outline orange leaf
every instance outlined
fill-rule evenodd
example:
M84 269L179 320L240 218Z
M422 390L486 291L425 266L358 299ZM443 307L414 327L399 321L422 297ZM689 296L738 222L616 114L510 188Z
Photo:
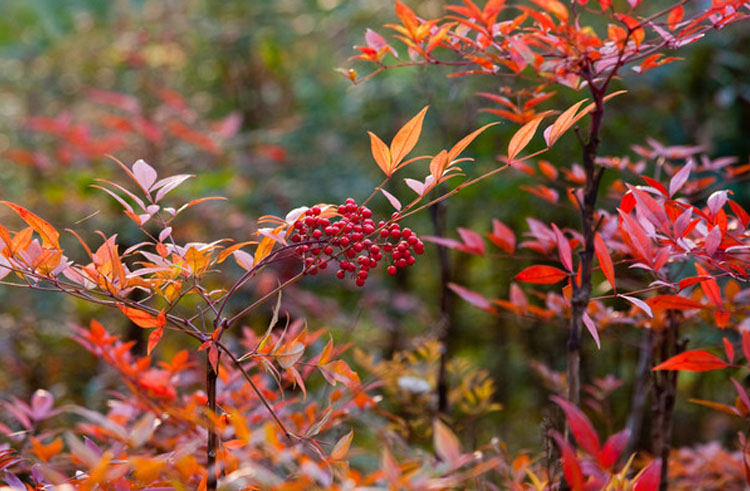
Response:
M613 263L605 243L598 232L595 235L594 246L596 255L605 276L612 287L614 292L616 293L614 270Z
M706 351L700 350L693 350L681 353L654 367L653 370L682 370L698 372L722 369L731 366L715 355Z
M39 459L45 462L59 453L63 448L63 441L58 437L50 443L45 445L33 436L31 438L33 447L33 451Z
M163 333L163 328L159 327L150 333L148 340L147 353L148 357L153 350L158 344L162 337Z
M501 123L495 122L486 125L478 129L466 136L453 146L448 153L448 162L452 162L471 143L474 139L488 128Z
M4 204L11 208L35 231L41 236L44 244L53 246L57 249L60 249L59 240L59 233L47 222L23 207L7 201L0 201L0 204Z
M330 456L331 460L337 461L345 458L347 454L353 439L353 430L349 430L351 431L338 440L331 452Z
M568 277L568 273L553 266L535 265L527 268L515 276L515 281L520 281L538 284L554 284Z
M144 328L160 328L164 326L166 322L166 317L160 314L157 319L147 312L141 310L122 305L118 305L118 308L134 323L138 326Z
M684 10L682 5L678 5L678 6L671 10L668 16L667 20L667 24L671 32L675 29L677 23L679 23L682 19L684 14Z
M429 106L425 106L422 110L402 127L394 137L390 145L391 165L391 171L395 171L405 156L413 150L420 136L424 118Z
M508 161L512 161L528 144L530 142L543 118L543 116L538 116L538 117L527 123L514 134L510 141L508 148Z
M574 123L574 117L580 107L587 99L585 99L576 103L561 114L556 120L544 133L545 139L548 147L552 146Z
M391 155L389 150L385 143L376 135L372 132L368 132L371 142L371 152L376 162L382 171L389 177L392 175L391 162Z

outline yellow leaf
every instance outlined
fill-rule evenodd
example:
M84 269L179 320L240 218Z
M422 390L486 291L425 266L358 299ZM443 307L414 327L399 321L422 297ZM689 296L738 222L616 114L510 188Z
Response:
M208 254L204 254L199 251L193 246L186 251L185 255L185 259L193 274L197 276L201 273L208 267L209 263Z
M424 118L429 106L425 106L421 111L401 128L394 137L390 145L391 165L391 173L397 169L399 164L403 159L407 155L413 150L420 136Z
M515 133L511 139L508 148L508 161L511 161L526 147L533 137L540 123L544 116L539 116L526 124Z

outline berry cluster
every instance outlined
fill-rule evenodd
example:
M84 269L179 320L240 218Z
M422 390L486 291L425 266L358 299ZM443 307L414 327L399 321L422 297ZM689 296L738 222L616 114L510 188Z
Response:
M375 268L383 259L389 263L387 271L390 275L395 275L398 270L412 265L415 261L414 254L421 255L424 251L424 243L408 228L401 229L397 222L400 216L395 212L390 222L381 221L376 225L372 218L372 211L365 206L358 206L353 198L348 198L344 204L338 206L336 214L327 219L331 214L317 206L307 210L294 224L290 241L301 244L295 248L295 253L303 259L308 274L316 274L327 267L330 262L338 264L337 278L344 279L348 275L353 277L357 286L363 286L369 275L369 271Z

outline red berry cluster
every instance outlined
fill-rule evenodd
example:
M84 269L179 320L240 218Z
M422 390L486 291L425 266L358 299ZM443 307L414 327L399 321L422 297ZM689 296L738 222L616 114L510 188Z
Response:
M365 206L357 206L355 199L350 198L336 210L341 218L333 222L328 218L322 217L323 210L317 206L307 210L294 224L291 239L292 243L299 243L294 252L304 260L307 274L316 274L327 267L329 262L337 263L339 268L336 274L338 278L343 279L348 275L354 277L357 286L363 286L369 275L369 271L375 268L384 258L389 264L387 271L390 275L395 275L398 269L402 269L414 264L415 260L414 254L421 255L424 251L424 243L408 228L402 229L396 221L401 217L395 212L390 222L381 221L376 225L372 218L372 211Z

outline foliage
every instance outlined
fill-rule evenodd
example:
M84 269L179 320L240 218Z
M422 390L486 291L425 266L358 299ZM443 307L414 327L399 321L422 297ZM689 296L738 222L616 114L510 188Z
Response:
M750 7L744 0L718 0L709 4L534 0L513 5L494 0L446 5L441 16L432 2L395 4L394 44L370 28L352 60L369 67L368 75L339 69L357 88L342 96L341 86L311 87L329 82L332 47L374 10L367 2L290 2L186 2L180 5L117 5L55 22L57 33L10 63L22 76L2 81L16 119L2 122L13 135L0 143L9 170L0 176L0 281L11 304L0 325L6 336L42 369L4 389L0 476L11 489L357 489L656 489L742 486L749 474L746 423L750 406L741 356L750 359L747 318L748 206L732 186L745 180L750 168L742 156L717 152L710 139L685 129L681 139L700 139L701 145L659 143L664 134L615 125L619 118L637 121L638 77L675 72L676 50L689 61L709 32L746 21ZM435 65L448 67L454 88L477 91L485 118L499 117L515 124L475 123L470 116L479 103L454 96L428 73ZM706 427L686 437L676 418L689 414ZM32 317L41 303L52 313L54 329ZM0 361L15 375L26 362L12 355ZM482 311L473 313L454 304L456 296ZM423 66L410 77L390 69ZM653 124L669 118L648 106ZM317 164L325 158L336 162L330 174ZM368 149L375 166L359 167ZM29 16L23 4L4 7ZM58 292L72 301L45 300ZM523 448L533 432L534 449Z

